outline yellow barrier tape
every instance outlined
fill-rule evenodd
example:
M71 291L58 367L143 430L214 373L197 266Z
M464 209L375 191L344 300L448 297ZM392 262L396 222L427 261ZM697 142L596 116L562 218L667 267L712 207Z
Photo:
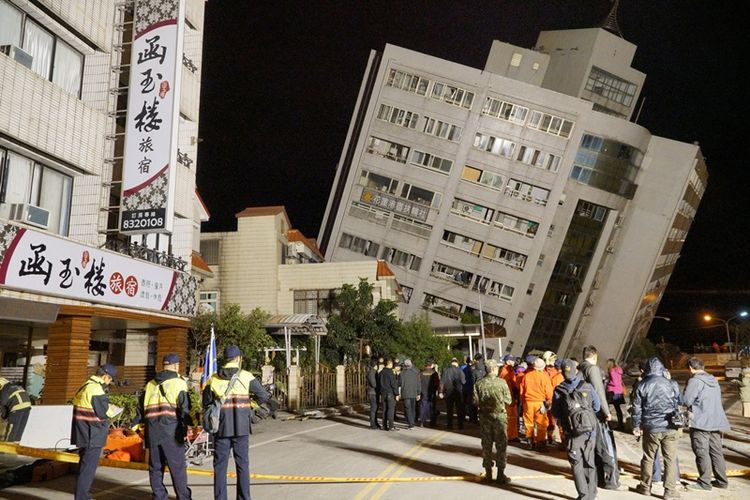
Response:
M249 478L258 480L321 483L384 483L461 481L476 482L484 480L483 475L441 476L406 477L337 477L265 474L251 473ZM0 442L0 453L25 456L69 463L79 463L79 456L74 453L57 451L26 447L14 443ZM99 462L100 466L132 470L148 471L148 464L137 462L126 462L102 458ZM526 475L510 476L514 480L523 480L565 478L571 477L563 474L545 474L541 475ZM750 476L750 469L734 469L727 471L727 477L741 477ZM187 468L187 474L201 476L213 476L213 470L191 468ZM681 478L698 478L698 473L681 473ZM639 477L633 474L626 473L620 475L638 479ZM228 472L227 477L236 477L236 473Z

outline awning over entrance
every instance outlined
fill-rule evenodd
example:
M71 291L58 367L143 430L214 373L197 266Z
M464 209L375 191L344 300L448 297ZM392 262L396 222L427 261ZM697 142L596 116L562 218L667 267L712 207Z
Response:
M269 334L284 334L284 345L286 357L286 365L289 366L291 357L291 337L294 335L314 336L315 342L315 358L316 368L319 364L320 350L320 340L321 336L327 335L327 328L325 322L319 316L311 314L293 314L289 315L277 315L270 317L266 323L265 328Z
M15 321L19 321L31 324L50 324L56 322L60 306L56 304L5 297L0 297L0 320Z

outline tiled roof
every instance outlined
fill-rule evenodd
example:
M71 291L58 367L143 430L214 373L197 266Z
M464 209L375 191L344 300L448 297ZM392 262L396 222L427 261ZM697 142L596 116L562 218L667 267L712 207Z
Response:
M191 266L195 269L204 273L210 276L213 276L213 273L208 265L199 253L193 250L191 260Z
M323 261L325 260L316 243L314 239L305 237L303 233L296 229L290 229L287 233L287 237L288 241L302 242L304 244L315 254Z

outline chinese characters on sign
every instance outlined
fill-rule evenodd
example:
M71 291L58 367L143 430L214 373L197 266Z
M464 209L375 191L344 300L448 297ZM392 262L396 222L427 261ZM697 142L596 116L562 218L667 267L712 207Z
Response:
M9 224L0 228L0 239L10 242L6 247L0 247L0 285L91 302L101 302L139 309L185 313L195 312L195 293L179 289L185 284L194 291L194 278L175 270L96 248L84 246L62 238ZM175 301L182 301L178 306Z
M179 86L183 58L182 45L184 22L183 2L179 0L136 0L134 18L134 38L132 47L131 70L123 172L123 186L120 231L134 233L171 232L174 206L175 167L177 159L177 131L179 120Z
M421 221L426 221L430 210L426 206L373 190L368 189L364 189L361 194L360 201L365 203Z

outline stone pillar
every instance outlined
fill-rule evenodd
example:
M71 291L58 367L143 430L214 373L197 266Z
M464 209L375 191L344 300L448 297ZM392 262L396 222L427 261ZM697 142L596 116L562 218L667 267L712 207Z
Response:
M60 318L54 323L49 326L48 333L47 361L43 399L44 404L64 404L74 396L77 389L83 385L87 378L87 369L91 328L91 316L67 316Z
M189 367L187 360L187 328L183 327L169 327L157 330L157 349L156 368L157 372L163 370L163 357L170 353L176 353L180 358L181 364L179 364L184 375Z
M339 405L343 405L347 403L346 398L346 392L345 367L342 365L338 365L336 368L336 385L337 401Z
M299 410L300 400L300 393L299 368L296 364L288 367L288 408L292 411Z

